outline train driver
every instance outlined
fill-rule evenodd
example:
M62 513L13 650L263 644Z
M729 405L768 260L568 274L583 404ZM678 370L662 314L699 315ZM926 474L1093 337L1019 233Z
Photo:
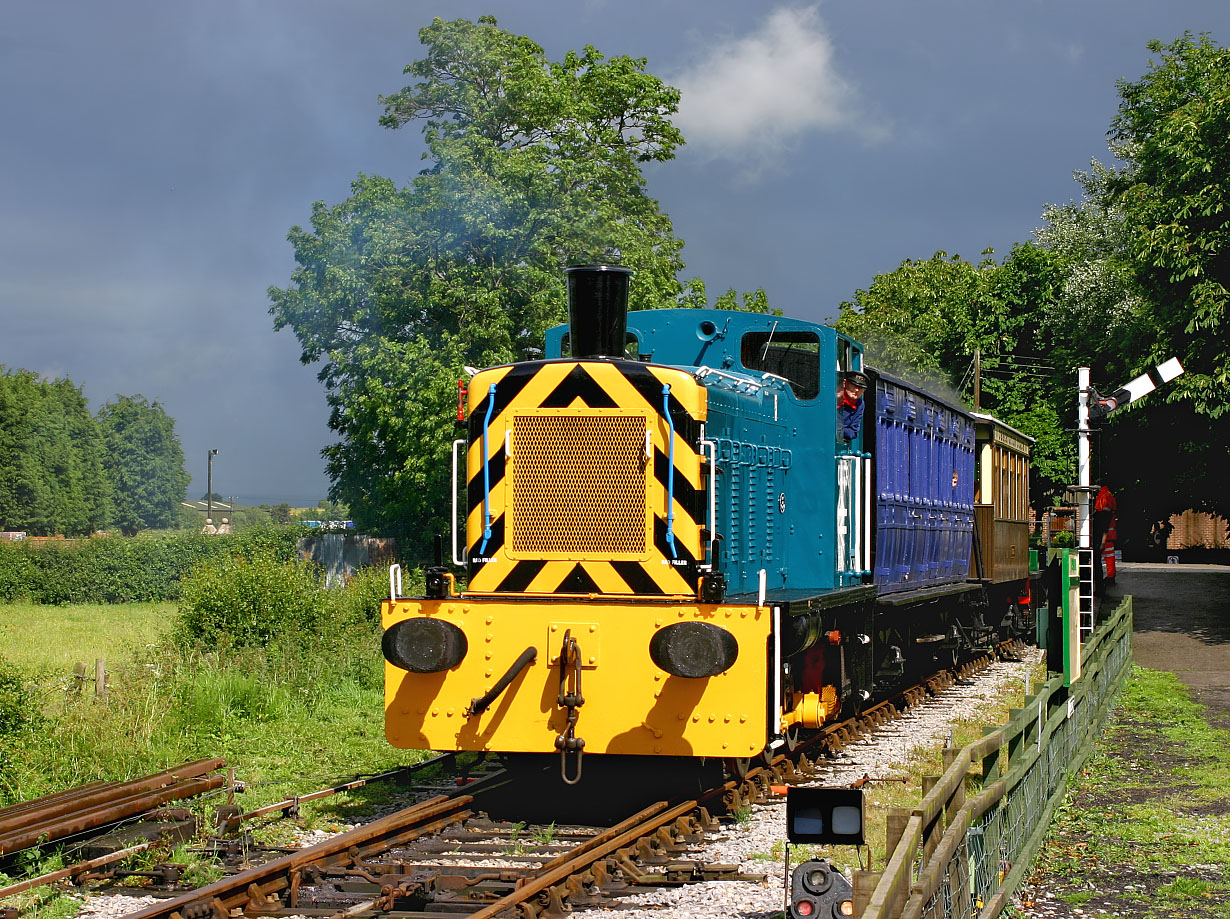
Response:
M864 395L868 386L868 377L860 371L844 371L838 387L838 418L841 431L840 437L847 442L854 440L860 432L864 411Z

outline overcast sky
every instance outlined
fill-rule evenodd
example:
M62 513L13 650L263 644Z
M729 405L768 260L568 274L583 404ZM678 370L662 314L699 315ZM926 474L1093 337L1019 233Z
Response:
M433 18L496 15L503 27L532 37L555 59L588 43L605 53L647 57L649 70L684 90L678 121L688 141L675 160L649 170L649 185L686 245L684 278L702 277L711 294L762 287L787 315L824 321L876 275L941 249L974 260L989 246L1001 257L1036 228L1044 205L1078 197L1072 174L1107 156L1106 133L1117 104L1116 80L1146 73L1149 39L1173 40L1187 30L1230 43L1228 0L864 0L774 4L729 0L538 0L532 3L400 0L74 0L3 0L0 20L0 363L83 385L93 409L121 394L156 398L174 418L194 480L189 497L204 494L207 450L215 447L214 491L247 502L311 503L328 490L319 450L331 440L323 391L289 331L273 332L265 289L288 284L293 262L286 231L308 221L312 201L340 202L360 171L406 182L422 167L418 129L384 130L377 97L407 85L401 70L422 53L416 32Z

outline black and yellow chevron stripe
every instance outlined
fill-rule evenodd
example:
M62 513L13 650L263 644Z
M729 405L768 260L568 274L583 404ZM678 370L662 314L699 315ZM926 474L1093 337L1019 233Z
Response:
M469 582L467 594L666 596L696 596L705 516L705 494L698 443L707 408L706 390L689 373L630 361L563 361L516 364L481 372L471 380L467 469ZM673 484L673 546L668 538L667 497ZM674 427L674 466L670 465L671 421Z

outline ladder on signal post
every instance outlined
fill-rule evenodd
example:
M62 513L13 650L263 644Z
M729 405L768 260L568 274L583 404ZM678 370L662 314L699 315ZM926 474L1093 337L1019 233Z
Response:
M1092 633L1095 624L1094 607L1094 549L1080 548L1077 550L1079 575L1078 614L1079 639L1082 645Z

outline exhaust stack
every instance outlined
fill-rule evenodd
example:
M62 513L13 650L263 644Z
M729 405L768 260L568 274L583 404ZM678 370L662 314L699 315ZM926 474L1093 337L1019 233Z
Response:
M629 279L633 270L624 266L596 264L570 267L566 269L568 291L571 351L574 358L604 357L622 359L625 353Z

